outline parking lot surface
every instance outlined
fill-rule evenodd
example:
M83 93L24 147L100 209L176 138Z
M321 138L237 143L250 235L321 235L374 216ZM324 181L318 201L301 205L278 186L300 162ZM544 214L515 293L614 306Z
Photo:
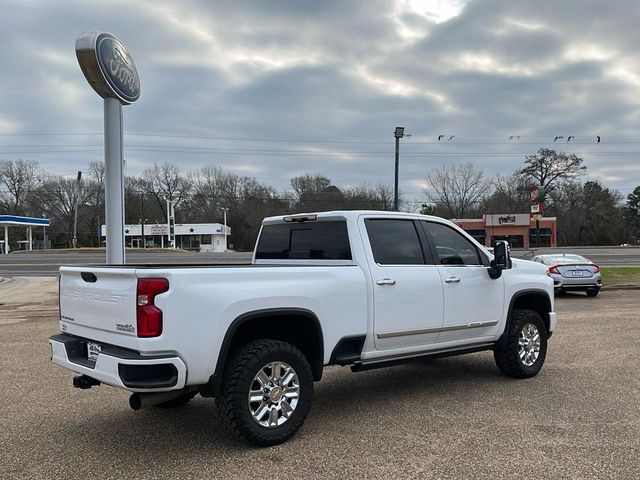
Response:
M240 443L223 427L213 401L198 397L182 409L131 411L125 391L103 386L84 391L71 388L71 374L50 364L47 336L57 332L55 278L22 278L0 281L0 478L120 478L338 478L637 478L640 471L639 355L640 349L640 296L637 291L603 291L596 299L577 294L557 297L558 329L551 341L546 364L538 376L528 380L511 380L499 374L490 352L415 363L360 373L341 367L327 368L323 381L316 384L314 405L305 425L289 443L261 450Z

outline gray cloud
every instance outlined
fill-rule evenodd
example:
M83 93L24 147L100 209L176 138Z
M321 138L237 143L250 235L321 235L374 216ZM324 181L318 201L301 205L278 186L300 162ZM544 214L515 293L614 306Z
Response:
M73 50L75 38L84 30L100 28L118 35L131 50L141 74L142 96L137 104L124 108L128 172L136 174L155 161L170 161L191 170L212 163L286 189L289 177L303 172L322 172L340 186L367 181L393 184L393 127L403 125L415 136L402 142L401 179L407 197L419 197L421 180L428 169L446 162L474 161L489 174L510 172L521 166L524 155L549 145L584 155L592 176L625 193L640 182L640 168L633 152L640 151L636 127L640 111L640 60L636 52L640 37L636 24L640 8L636 2L572 1L517 2L477 0L449 2L455 15L442 22L442 8L410 8L411 1L290 1L270 2L150 1L128 2L44 1L4 3L0 24L2 35L0 93L0 158L31 158L55 173L69 174L102 157L100 135L78 135L102 132L102 103L82 78ZM552 144L555 135L576 135L575 144ZM433 144L438 134L457 135L453 143ZM77 135L15 136L22 133L53 133ZM508 143L508 135L521 135L521 141ZM603 136L603 144L593 145L595 135ZM137 136L132 133L159 134L167 137ZM237 140L188 138L184 137L223 137Z

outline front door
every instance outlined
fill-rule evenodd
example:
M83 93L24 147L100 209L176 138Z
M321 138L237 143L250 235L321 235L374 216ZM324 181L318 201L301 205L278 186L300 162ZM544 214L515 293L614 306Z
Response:
M420 346L432 343L438 338L443 321L443 286L437 267L431 264L430 256L426 248L426 238L417 223L410 219L382 219L368 218L364 223L371 251L368 256L373 283L375 345L378 350L385 350Z
M496 335L504 312L504 278L491 279L487 273L488 260L472 241L451 226L436 222L423 221L422 224L429 236L435 263L437 264L444 290L444 317L443 330L438 342L474 339Z

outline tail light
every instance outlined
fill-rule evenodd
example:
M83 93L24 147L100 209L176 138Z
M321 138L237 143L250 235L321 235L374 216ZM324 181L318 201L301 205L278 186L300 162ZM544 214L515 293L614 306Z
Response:
M593 267L595 268L594 273L599 273L601 271L599 266L594 264Z
M163 326L162 317L162 312L154 303L156 295L166 292L169 288L169 283L167 279L161 278L139 278L137 284L137 305L136 309L137 317L137 337L156 337L161 335Z
M560 274L559 270L558 269L559 263L548 268L548 273L553 274Z

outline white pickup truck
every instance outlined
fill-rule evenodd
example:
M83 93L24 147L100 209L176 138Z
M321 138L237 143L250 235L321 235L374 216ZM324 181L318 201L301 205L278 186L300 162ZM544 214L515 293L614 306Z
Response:
M215 398L225 421L242 438L257 445L271 445L287 440L300 428L310 409L314 382L321 379L325 365L351 365L353 372L381 367L424 356L448 356L492 349L498 368L509 377L524 378L536 375L545 361L548 339L555 328L553 281L542 264L510 258L507 242L496 242L494 255L455 225L438 217L374 211L338 211L267 218L263 222L251 265L142 265L61 267L60 272L60 333L49 338L53 363L78 373L72 384L80 389L105 384L131 390L130 404L133 409L150 406L171 407L184 404L196 395Z

